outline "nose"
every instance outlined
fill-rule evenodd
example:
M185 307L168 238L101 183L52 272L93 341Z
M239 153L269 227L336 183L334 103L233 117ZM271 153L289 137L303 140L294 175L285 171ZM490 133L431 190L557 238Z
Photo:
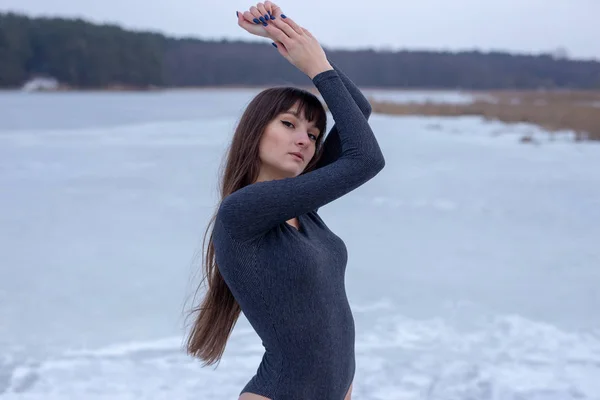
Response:
M305 146L309 143L310 139L307 132L299 132L296 138L296 144L303 146Z

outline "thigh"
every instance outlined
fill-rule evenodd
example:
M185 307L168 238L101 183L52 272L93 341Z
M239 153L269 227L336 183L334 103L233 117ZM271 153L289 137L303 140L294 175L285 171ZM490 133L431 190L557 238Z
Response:
M238 400L271 400L269 398L252 393L248 392L243 392L245 393L242 393Z
M347 393L345 398L343 399L346 400L351 400L351 396L352 392L353 382L350 386L350 387Z
M244 392L239 398L238 400L270 400L272 399L255 394L247 392ZM353 385L352 383L344 399L345 400L351 400L351 397Z

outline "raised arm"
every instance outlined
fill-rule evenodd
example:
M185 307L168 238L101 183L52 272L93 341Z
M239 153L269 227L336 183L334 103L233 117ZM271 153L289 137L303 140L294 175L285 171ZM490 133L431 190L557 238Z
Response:
M232 238L241 241L247 241L259 237L268 230L283 222L316 209L350 192L374 177L385 165L383 154L365 116L350 94L337 71L330 69L315 75L312 80L328 106L337 127L341 151L338 159L328 165L305 174L294 177L254 183L240 189L226 197L222 202L219 210L218 217Z
M320 168L333 162L340 156L341 152L340 139L335 123L325 138L322 153L315 168ZM372 109L371 105L355 84L340 70L338 66L328 59L329 64L337 71L344 84L363 114L368 119L371 113ZM248 32L254 35L263 37L272 38L271 33L267 29L263 29L263 25L253 21L255 17L249 10L243 13L238 13L238 25ZM280 19L282 13L280 7L271 2L268 5L265 3L267 9L271 7L270 13Z
M315 168L320 168L336 160L341 155L341 146L339 134L336 123L334 124L327 135L323 144L322 154ZM328 60L331 65L337 72L348 91L367 120L371 114L372 108L369 102L355 84L342 72L338 66L329 59Z

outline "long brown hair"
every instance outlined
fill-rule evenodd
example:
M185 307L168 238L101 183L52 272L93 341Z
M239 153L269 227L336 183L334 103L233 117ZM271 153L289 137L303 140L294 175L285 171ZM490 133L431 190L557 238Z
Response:
M302 173L306 173L314 169L322 153L322 145L326 130L327 118L324 106L314 94L304 89L293 87L272 87L264 90L253 98L240 118L228 151L225 170L219 178L220 194L220 201L230 194L254 182L257 178L260 170L259 147L260 140L266 127L278 114L288 111L295 103L308 121L313 121L321 133L317 138L315 155ZM216 216L216 210L205 232L202 246L204 250L208 235L208 246L203 260L204 274L196 293L200 290L206 279L208 289L201 303L191 310L191 314L197 314L186 344L187 353L204 361L204 366L213 364L220 360L225 349L226 343L240 314L241 309L219 271L215 258L212 229Z

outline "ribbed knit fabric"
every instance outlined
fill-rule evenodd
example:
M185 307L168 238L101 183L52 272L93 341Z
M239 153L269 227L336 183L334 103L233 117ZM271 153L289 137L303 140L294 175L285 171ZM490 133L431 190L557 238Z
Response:
M227 196L220 205L214 227L213 236L218 268L246 317L261 339L265 352L256 373L239 393L254 393L275 400L343 400L353 380L355 371L354 321L345 290L345 274L347 259L347 250L343 241L329 229L317 213L318 208L348 193L371 179L384 167L385 160L367 120L372 108L357 87L330 61L334 69L322 72L311 79L329 108L335 123L325 140L323 158L315 170L300 176L251 184ZM300 228L296 229L285 221L298 217Z

